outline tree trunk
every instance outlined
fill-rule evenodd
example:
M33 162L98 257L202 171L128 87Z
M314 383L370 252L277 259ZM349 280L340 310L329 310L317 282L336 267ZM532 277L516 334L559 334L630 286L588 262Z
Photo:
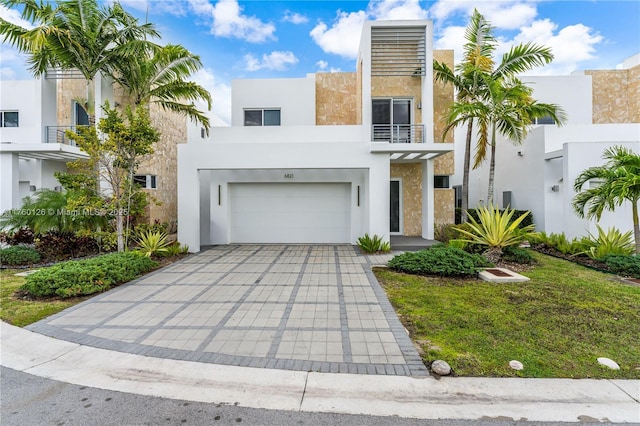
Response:
M494 195L494 189L495 161L496 145L495 134L496 128L495 130L495 123L492 127L492 137L491 148L490 159L489 180L488 189L487 204L486 202L487 207L493 207Z
M116 217L116 222L117 242L118 252L124 252L124 248L123 227L123 215L121 209L118 209Z
M473 119L468 124L465 146L464 156L463 173L462 193L461 212L461 223L467 223L467 211L469 208L469 183L470 165L470 161L471 141L472 137Z
M635 254L638 255L640 254L640 226L638 214L638 200L634 200L632 203L633 227L634 236L635 244Z

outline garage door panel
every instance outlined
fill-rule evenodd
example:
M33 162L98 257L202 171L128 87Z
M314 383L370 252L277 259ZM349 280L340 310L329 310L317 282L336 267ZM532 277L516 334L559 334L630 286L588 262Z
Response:
M350 241L350 184L340 183L303 183L299 184L231 184L231 242L248 243L343 243Z

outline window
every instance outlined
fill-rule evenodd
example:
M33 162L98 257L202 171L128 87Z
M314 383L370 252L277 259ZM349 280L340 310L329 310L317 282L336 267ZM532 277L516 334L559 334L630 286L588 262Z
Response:
M556 124L554 119L550 116L543 116L545 117L536 118L532 120L532 124L543 125Z
M89 118L87 113L84 107L80 104L74 101L74 109L75 121L75 125L80 126L88 126L89 124Z
M449 176L447 175L435 175L434 178L434 188L444 189L448 189L449 187Z
M244 126L281 126L281 111L278 109L252 109L250 110L244 110Z
M19 127L19 115L18 111L0 111L0 115L1 127Z
M411 99L372 99L372 106L373 141L412 142L411 125L412 118L411 109Z
M157 176L155 175L135 175L134 178L134 183L140 186L141 188L146 189L157 189Z

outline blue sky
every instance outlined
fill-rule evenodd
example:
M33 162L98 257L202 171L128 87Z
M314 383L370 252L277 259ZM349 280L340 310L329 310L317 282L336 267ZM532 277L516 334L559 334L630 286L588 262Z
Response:
M555 63L530 73L562 75L585 69L614 69L625 59L640 52L640 2L636 0L621 1L599 0L582 1L520 0L488 1L443 0L435 1L401 0L350 1L290 1L184 0L121 0L123 6L142 21L148 18L162 34L164 43L180 43L201 57L205 67L193 77L214 95L214 123L222 124L230 122L230 83L233 78L301 77L314 72L352 71L363 20L390 19L432 19L434 24L434 43L436 48L453 49L458 54L463 43L463 32L474 6L496 27L495 34L501 41L500 50L505 51L515 43L531 41L550 46L555 54ZM0 79L30 78L19 55L7 45L1 45ZM0 17L19 23L17 11L0 7Z

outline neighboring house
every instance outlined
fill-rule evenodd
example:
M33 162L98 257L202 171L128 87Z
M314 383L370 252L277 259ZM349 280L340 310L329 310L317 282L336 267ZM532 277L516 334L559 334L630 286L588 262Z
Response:
M90 123L87 114L80 104L85 102L87 95L86 79L74 72L51 72L36 80L2 81L0 88L0 107L2 123L0 136L1 180L0 212L21 207L21 198L43 188L60 189L60 185L53 173L67 171L66 163L87 156L65 136L66 130ZM155 153L143 161L139 168L135 179L154 200L147 208L147 219L151 222L157 221L169 223L171 232L175 231L177 215L177 144L187 142L187 118L163 110L156 105L150 105L151 124L161 132L161 138L154 147ZM123 103L123 98L107 79L97 78L98 105L108 100L112 106Z
M366 233L379 235L388 241L391 234L432 237L435 223L453 222L453 192L448 183L453 167L452 144L442 140L442 118L453 99L453 88L433 84L432 65L434 57L453 65L452 51L436 52L432 50L432 23L428 21L378 21L365 23L355 72L310 74L303 78L238 80L232 82L232 127L213 127L210 138L190 137L189 144L178 146L178 240L197 252L204 245L236 243L353 243Z
M566 76L521 77L533 90L533 97L541 102L554 103L563 107L569 117L564 127L558 127L547 120L540 120L538 125L533 128L522 145L516 146L504 139L498 139L496 160L495 199L499 206L531 211L538 230L550 233L564 233L571 238L584 236L596 232L596 222L579 218L572 209L572 201L576 193L573 189L575 178L587 168L604 164L602 157L604 150L615 145L622 145L640 154L640 53L624 62L622 68L615 70L579 72ZM482 205L487 196L488 167L486 163L480 168L471 171L469 206ZM614 226L625 231L632 229L631 205L627 203L617 208L615 212L604 212L599 225L605 228ZM462 148L456 152L456 175L453 180L457 194L462 180ZM456 143L459 148L464 147L465 129L456 129Z

